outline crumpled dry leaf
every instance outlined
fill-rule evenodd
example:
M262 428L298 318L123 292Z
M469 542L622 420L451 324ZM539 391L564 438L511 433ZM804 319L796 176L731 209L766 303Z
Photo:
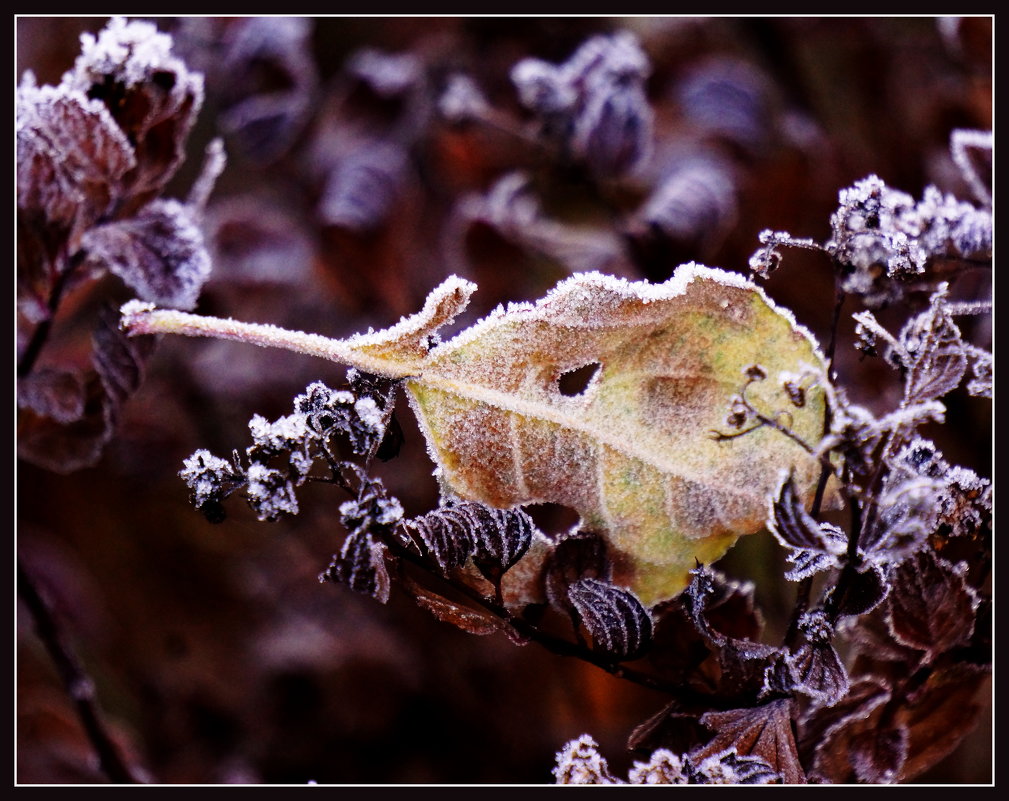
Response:
M718 559L740 536L763 528L768 494L777 487L779 468L792 467L800 495L810 495L820 471L819 462L792 438L765 424L727 438L711 436L724 427L725 411L745 383L752 406L812 447L820 439L826 400L821 387L810 386L801 408L790 401L781 377L823 368L823 360L812 337L749 281L727 272L688 263L664 284L634 283L595 273L579 274L563 282L538 303L503 306L451 340L431 347L435 332L461 312L476 286L453 276L432 292L422 311L391 328L336 341L322 337L129 305L124 308L124 326L133 333L170 332L221 337L298 350L386 376L403 378L441 481L453 495L501 508L548 502L573 507L581 516L581 527L601 533L610 545L615 584L629 588L648 606L678 594L687 584L692 567ZM598 364L583 391L567 395L560 384L563 375ZM746 382L756 364L766 380Z
M779 773L786 784L805 783L806 779L798 755L791 727L791 700L778 700L759 707L706 713L700 720L703 724L716 732L712 741L697 752L692 753L691 757L696 760L719 753L728 748L734 748L739 755L750 755L760 757Z

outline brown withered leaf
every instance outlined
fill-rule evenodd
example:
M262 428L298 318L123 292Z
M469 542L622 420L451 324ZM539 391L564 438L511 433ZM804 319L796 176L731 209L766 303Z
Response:
M890 691L881 679L869 676L853 682L846 696L833 706L814 706L803 719L800 726L800 749L810 767L810 775L827 782L850 782L854 776L848 746L852 739L859 736L864 731L874 729L882 712L882 708L891 698Z
M690 756L696 761L711 756L732 748L741 756L750 755L760 757L779 773L786 784L805 783L806 779L798 754L791 726L792 700L778 700L758 707L706 713L700 720L702 724L715 732L714 738L706 745Z
M403 578L403 587L412 594L417 604L428 611L439 620L456 626L466 632L477 635L487 635L502 631L507 633L510 629L504 621L492 614L456 603L421 586L407 576Z
M26 85L19 88L17 116L17 186L19 211L26 216L32 230L45 239L49 247L64 244L74 251L77 238L88 227L110 211L124 175L135 166L135 158L129 142L103 104L78 92L59 87Z
M926 549L900 565L893 580L894 591L889 594L887 621L893 637L902 644L926 652L925 660L968 642L973 632L975 611L977 600L975 593L965 582L965 570L960 570Z
M73 420L63 421L40 413L31 407L24 408L19 416L17 434L18 456L53 472L68 473L96 464L102 451L115 432L121 405L140 386L144 365L154 347L154 337L129 338L117 327L114 314L106 310L100 317L93 336L92 362L94 369L86 372L80 379L83 384L79 412Z
M687 585L693 565L717 560L740 536L763 528L767 495L777 487L779 469L792 467L800 494L811 495L821 466L797 441L766 425L729 439L713 436L752 364L772 379L749 384L749 401L771 419L787 411L790 432L808 444L819 442L826 399L821 386L810 387L803 408L793 407L777 378L780 374L823 369L823 360L812 337L751 282L729 272L688 263L663 285L625 281L593 272L566 279L538 303L503 306L453 339L430 347L432 334L463 310L476 286L453 276L432 292L423 310L392 328L339 341L302 333L132 306L124 308L124 327L136 333L168 332L222 337L299 350L385 376L403 379L441 479L456 496L501 508L544 502L565 505L580 513L582 526L605 537L614 566L613 583L631 589L647 607L678 594ZM564 394L559 381L567 373L598 363L594 376L580 394Z
M934 765L951 752L976 725L983 706L982 693L989 687L987 666L959 663L947 668L942 668L932 672L925 684L910 697L906 706L900 711L898 718L908 729L907 757L898 780L905 781L913 778Z
M651 643L653 624L649 614L634 595L626 590L592 578L584 578L568 587L568 597L592 638L594 648L618 660L633 659L642 654Z

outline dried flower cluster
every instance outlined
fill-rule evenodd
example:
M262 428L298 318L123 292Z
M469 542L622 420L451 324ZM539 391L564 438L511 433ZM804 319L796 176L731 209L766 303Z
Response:
M552 777L560 785L895 783L919 778L954 750L978 723L991 670L992 485L980 458L964 465L945 435L950 420L993 399L989 278L993 246L992 133L955 128L941 157L954 192L937 178L912 196L872 173L835 193L836 206L822 214L825 241L767 228L735 231L750 204L781 191L800 161L827 165L829 138L779 77L729 49L711 56L701 20L667 30L627 22L575 28L565 46L489 49L487 62L450 52L457 30L447 23L411 47L347 46L321 58L309 18L198 18L172 21L170 35L149 22L114 19L97 35L83 34L78 60L54 87L25 72L17 91L18 312L18 455L34 468L66 474L98 464L142 382L157 340L129 329L155 305L189 311L201 305L315 326L358 331L412 310L444 273L472 277L490 301L526 300L574 273L541 303L503 306L446 343L436 330L464 311L473 282L450 276L418 314L390 329L327 342L401 365L384 377L352 366L336 389L280 361L267 370L242 369L242 347L186 361L160 349L175 371L156 399L208 424L162 437L192 454L174 467L196 508L230 538L234 494L264 523L317 525L318 485L337 496L322 513L330 562L297 569L285 588L248 578L276 622L331 599L347 620L305 616L260 647L267 690L308 674L369 676L366 705L394 704L385 671L464 673L450 655L363 633L340 635L365 653L365 670L318 631L373 625L348 611L361 595L379 615L397 615L397 596L462 632L535 645L652 692L632 731L543 729L557 751ZM731 566L689 555L689 585L647 595L625 578L656 564L650 555L628 569L628 534L640 519L703 523L713 531L664 532L666 545L715 539L758 483L756 522L770 532L761 558L782 568L739 579ZM605 414L648 416L641 436L682 436L673 457L700 475L701 456L754 447L791 455L683 482L679 510L645 465L648 443L606 478L599 425L576 416L615 381L614 364L631 373ZM790 266L789 250L802 250L834 304L782 310L783 336L730 372L713 355L748 325L739 309L770 300L773 286L807 280ZM223 140L213 139L186 200L163 197L184 164L206 91L216 127L242 168L269 189L210 200L225 165ZM599 515L557 525L555 511L515 502L515 488L463 492L467 470L534 487L570 486L573 509L591 472ZM426 496L412 462L421 439L396 417L401 394L416 412L453 381L476 385L491 372L504 387L483 405L446 390L436 417L419 415L439 485ZM325 693L314 686L310 701L271 714L293 750L319 747L337 771L348 764L304 723ZM227 719L231 751L284 752L286 742L242 743L239 723L189 688L193 725ZM291 408L283 417L252 416L245 448L230 451L235 432L209 419L238 401L253 408ZM671 328L658 312L696 279L724 293L683 307ZM745 277L681 261L748 255L751 276L768 283L767 295ZM279 328L224 334L207 318L206 334L269 345ZM330 724L369 735L370 711L342 719ZM653 376L648 346L682 355ZM91 334L87 344L59 339L66 320ZM490 34L475 24L462 37L481 54ZM808 348L785 369L776 367L786 342ZM759 598L787 599L776 628ZM968 30L944 26L946 46L955 52ZM458 465L456 439L484 444ZM502 761L503 755L466 753L459 764ZM512 445L505 457L491 446L490 428ZM420 369L435 362L441 371L425 390ZM610 749L626 736L625 769ZM547 408L550 426L521 422ZM663 55L666 37L675 38L683 55ZM557 432L574 418L583 427L565 439ZM480 720L492 732L501 706ZM741 238L744 254L719 249ZM756 39L773 29L753 20Z

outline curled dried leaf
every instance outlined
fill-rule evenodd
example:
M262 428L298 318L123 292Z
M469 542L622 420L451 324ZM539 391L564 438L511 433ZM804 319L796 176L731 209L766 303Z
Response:
M639 657L651 644L652 628L651 616L632 592L592 578L583 578L568 588L568 598L592 638L594 648L618 660L627 660Z
M390 590L390 578L386 564L387 549L385 545L375 540L367 530L359 530L351 533L344 542L340 554L336 556L326 571L320 577L320 581L330 581L344 584L356 592L371 596L383 604L388 601Z

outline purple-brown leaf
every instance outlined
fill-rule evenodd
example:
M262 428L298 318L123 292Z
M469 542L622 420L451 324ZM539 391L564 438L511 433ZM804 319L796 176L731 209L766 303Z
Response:
M189 310L195 307L200 292L210 273L211 265L201 232L187 207L173 200L158 200L150 203L131 218L93 228L84 235L81 246L89 253L89 262L97 266L103 266L123 279L141 299L165 306Z
M632 592L592 578L585 578L568 587L569 600L592 637L594 648L618 660L633 659L641 655L650 644L652 633L652 621L650 615Z
M690 755L694 761L731 749L741 756L755 756L764 760L773 770L777 771L786 784L805 783L806 779L798 754L791 726L792 701L780 699L758 707L729 710L722 712L709 712L701 717L701 723L716 733L714 738L702 748Z

